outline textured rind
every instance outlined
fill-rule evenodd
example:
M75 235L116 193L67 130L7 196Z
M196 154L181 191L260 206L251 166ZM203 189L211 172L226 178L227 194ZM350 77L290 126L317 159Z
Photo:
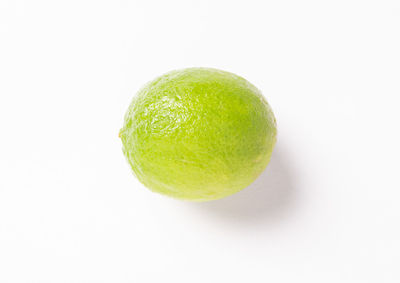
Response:
M120 133L123 145L123 151L137 178L147 187L153 191L181 199L200 201L218 199L235 193L252 183L268 164L276 139L276 121L271 109L259 90L243 78L228 72L207 68L190 68L170 72L155 79L144 86L134 97L125 116L125 121Z

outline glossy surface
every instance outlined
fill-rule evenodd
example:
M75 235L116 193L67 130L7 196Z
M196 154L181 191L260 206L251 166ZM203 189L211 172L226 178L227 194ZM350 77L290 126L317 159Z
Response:
M231 73L214 69L200 68L191 68L171 72L157 78L144 86L134 98L126 114L124 125L120 132L124 153L138 179L151 190L177 198L198 201L218 199L234 193L248 186L264 169L269 161L276 138L276 123L272 111L258 89L244 79Z

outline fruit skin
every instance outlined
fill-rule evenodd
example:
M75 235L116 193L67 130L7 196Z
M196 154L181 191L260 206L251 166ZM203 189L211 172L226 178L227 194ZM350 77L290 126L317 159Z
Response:
M169 72L146 84L134 97L126 113L124 125L120 132L124 153L138 179L152 191L185 200L200 201L219 199L237 192L252 183L268 164L276 139L277 134L275 117L270 107L257 88L244 79L232 73L210 68L189 68Z

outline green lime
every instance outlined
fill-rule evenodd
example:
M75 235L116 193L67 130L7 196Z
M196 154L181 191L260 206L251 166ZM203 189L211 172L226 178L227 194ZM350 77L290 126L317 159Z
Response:
M123 145L123 151L137 178L150 190L180 199L203 201L219 199L239 191L252 183L268 164L276 139L276 123L272 110L258 89L243 78L232 73L210 68L188 68L167 73L146 84L136 95L130 105L125 116L125 121L120 133Z

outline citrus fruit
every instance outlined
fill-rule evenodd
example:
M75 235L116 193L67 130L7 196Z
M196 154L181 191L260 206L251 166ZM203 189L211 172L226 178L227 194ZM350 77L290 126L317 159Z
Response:
M276 122L273 112L259 90L245 79L229 72L208 68L188 68L167 73L146 84L134 97L126 113L123 127L120 132L124 153L138 180L152 191L185 200L202 201L219 199L239 191L252 183L268 164L276 139Z

